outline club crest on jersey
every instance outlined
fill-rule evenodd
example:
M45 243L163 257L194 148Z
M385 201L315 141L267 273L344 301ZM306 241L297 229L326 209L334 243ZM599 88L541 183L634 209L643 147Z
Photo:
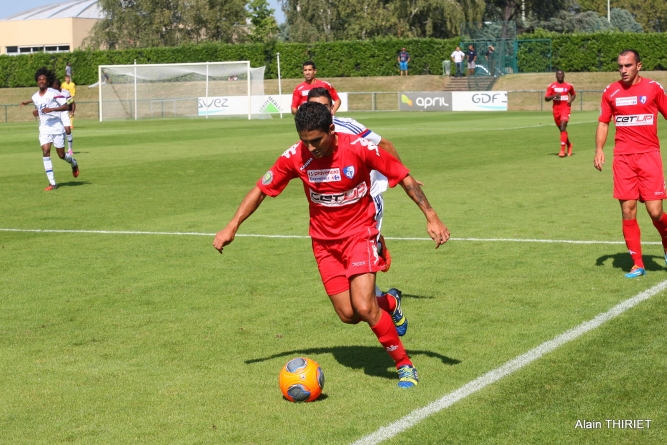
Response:
M268 170L262 178L262 183L263 185L267 185L271 183L273 179L273 174L271 170Z
M355 170L354 166L346 166L348 167L344 167L343 171L346 177L347 177L350 179L354 178Z
M640 96L640 100L641 104L645 104L647 101L647 96Z

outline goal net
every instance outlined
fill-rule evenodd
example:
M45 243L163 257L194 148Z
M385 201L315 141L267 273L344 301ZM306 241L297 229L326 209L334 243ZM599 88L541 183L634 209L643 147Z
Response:
M268 116L252 113L251 96L264 96L264 67L252 68L247 60L237 62L218 62L177 64L105 65L99 66L99 121L118 119L137 119L167 117L230 115L247 116L248 119Z

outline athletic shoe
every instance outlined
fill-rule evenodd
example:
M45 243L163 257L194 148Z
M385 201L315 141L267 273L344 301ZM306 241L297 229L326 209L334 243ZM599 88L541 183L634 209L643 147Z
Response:
M634 266L633 267L630 272L625 274L626 279L627 278L636 278L640 276L642 276L646 274L644 267Z
M665 254L665 262L667 266L667 251Z
M408 326L408 321L402 312L401 307L401 300L402 292L397 289L393 288L389 290L388 289L387 294L391 296L395 299L396 303L395 309L391 314L392 319L395 326L398 335L403 336L406 334Z
M79 175L79 170L78 163L74 164L72 164L72 173L74 178L77 178Z
M384 259L385 263L385 267L380 272L387 272L391 265L391 256L386 244L384 237L381 235L379 235L378 242L379 247L378 255Z
M564 148L563 150L562 148L558 155L560 157L564 157L566 156Z
M405 365L398 368L399 379L398 386L402 388L409 388L417 386L419 381L417 371L415 367L410 365Z
M43 190L48 191L54 190L58 188L57 184L53 184L52 186L51 184L48 186Z
M571 156L572 156L573 153L572 152L573 145L571 142L568 147L568 154L566 155Z

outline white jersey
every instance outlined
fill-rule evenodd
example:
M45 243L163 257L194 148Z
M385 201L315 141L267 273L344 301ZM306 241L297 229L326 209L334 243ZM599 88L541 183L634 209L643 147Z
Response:
M61 88L60 95L56 99L60 105L71 104L72 102L72 98L71 93L67 90ZM69 109L64 111L60 112L61 121L65 127L71 126L71 123L69 115Z
M43 108L56 108L62 105L57 100L62 97L60 92L49 87L42 96L38 90L32 97L33 102L39 113L40 123L39 130L41 134L61 134L65 132L60 112L42 113Z
M336 132L356 135L364 138L370 141L378 146L381 140L381 136L368 129L363 125L357 121L351 118L342 118L334 115L333 120ZM376 197L388 189L388 178L376 170L371 170L370 174L371 184L371 196Z

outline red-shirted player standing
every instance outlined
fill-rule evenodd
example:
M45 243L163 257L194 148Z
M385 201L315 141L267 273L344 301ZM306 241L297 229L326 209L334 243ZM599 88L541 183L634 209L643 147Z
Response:
M545 101L553 101L553 114L555 123L560 130L560 141L561 147L558 157L564 157L566 148L568 157L572 155L572 144L569 140L568 134L566 130L569 121L571 110L571 103L576 99L576 94L572 85L564 81L565 73L561 70L557 70L556 75L557 81L549 85L545 94Z
M267 195L274 197L281 193L292 178L302 179L305 194L309 202L310 224L309 232L314 253L325 289L341 321L350 325L365 321L396 364L400 387L412 387L418 384L418 375L401 342L390 313L397 308L379 306L375 294L375 273L385 268L385 260L378 254L375 209L370 192L370 170L377 170L387 177L391 188L399 183L427 217L427 232L435 242L437 248L449 239L450 233L430 205L416 181L410 176L407 168L391 155L360 136L335 132L330 109L320 103L308 102L300 107L295 117L296 126L301 141L286 151L246 196L229 224L216 235L213 245L221 254L224 247L233 241L241 223L255 211Z
M296 86L293 93L291 108L292 114L295 114L300 106L307 101L308 94L311 89L318 87L326 88L329 92L334 102L332 113L335 114L341 104L341 101L334 87L327 82L316 79L316 75L317 71L314 62L308 61L303 63L303 72L305 81Z
M594 167L601 171L605 161L603 148L607 138L610 119L614 119L616 129L613 167L614 189L613 197L619 200L622 212L624 239L634 263L632 270L625 275L628 279L646 275L641 250L640 229L636 219L637 207L637 200L644 202L655 227L661 236L667 262L667 215L663 210L663 201L666 192L657 129L658 111L667 119L667 98L661 84L638 75L642 64L638 52L634 50L625 50L618 56L618 64L621 80L608 86L603 93L598 127L596 134L596 151L594 161Z

